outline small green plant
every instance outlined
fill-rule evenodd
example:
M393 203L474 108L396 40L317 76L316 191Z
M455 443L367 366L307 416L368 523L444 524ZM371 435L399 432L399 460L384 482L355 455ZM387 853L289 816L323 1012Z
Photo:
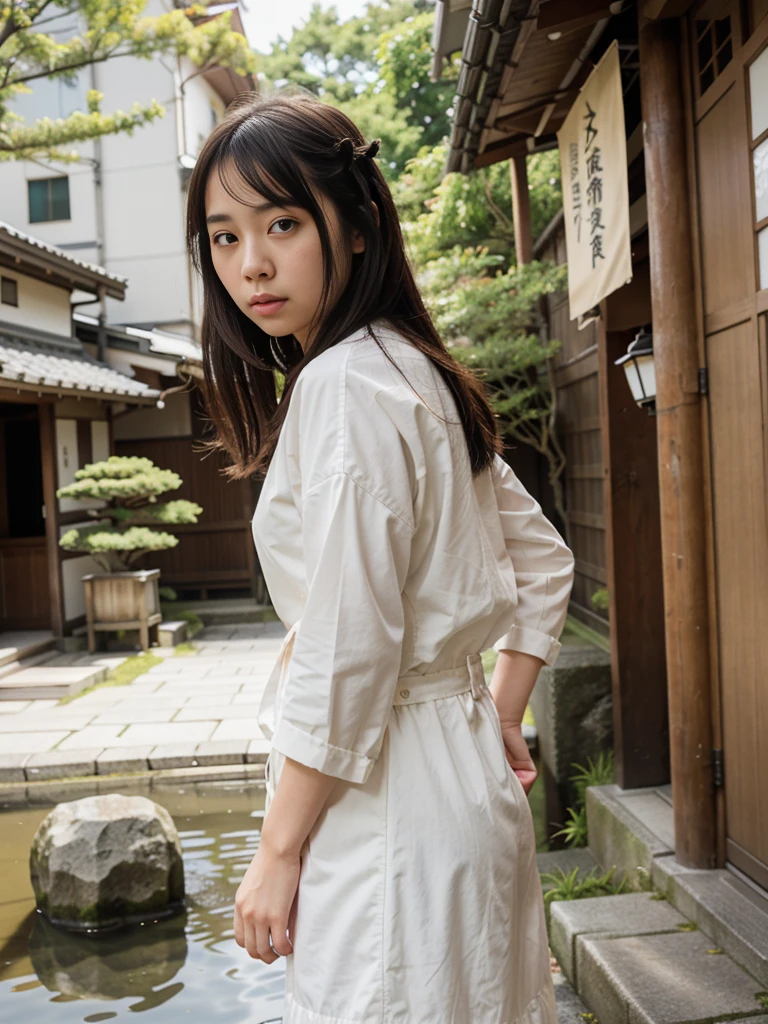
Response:
M608 612L609 608L609 591L605 588L598 588L593 594L590 600L591 605L595 611L604 612Z
M75 482L57 490L57 497L101 502L100 506L87 508L84 516L95 521L91 526L69 529L59 540L62 549L90 554L106 573L128 571L136 560L149 552L165 550L179 545L178 538L168 532L153 527L195 523L202 509L198 504L185 500L158 502L158 496L181 486L182 480L175 472L158 468L149 458L110 456L107 460L87 465L75 473Z
M178 613L179 619L187 622L187 632L190 639L194 638L204 627L204 623L198 614L190 610L183 610Z
M677 924L679 931L684 932L692 932L698 930L698 926L695 922L688 921Z
M755 997L763 1009L768 1009L768 992L764 991L759 992L755 993Z
M568 819L563 827L551 836L563 836L566 845L573 848L586 846L588 841L586 807L586 788L595 785L605 785L614 781L614 765L613 750L600 752L596 763L590 756L585 767L573 761L572 767L579 770L569 778L575 788L575 806L567 808Z
M541 874L541 878L546 919L548 930L550 923L550 909L553 902L564 900L572 900L621 894L627 890L628 886L626 879L622 878L617 884L611 880L616 868L615 864L603 874L598 874L596 868L592 868L588 873L580 876L580 869L576 866L569 873L558 867L555 871Z
M177 593L171 586L162 586L158 588L159 599L164 602L175 602L179 599Z

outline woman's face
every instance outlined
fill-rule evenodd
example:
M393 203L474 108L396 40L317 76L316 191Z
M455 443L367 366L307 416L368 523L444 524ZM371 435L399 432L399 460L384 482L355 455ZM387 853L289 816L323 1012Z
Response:
M311 341L309 327L320 303L323 285L322 246L316 225L309 211L294 206L274 207L243 181L228 175L226 166L223 175L239 198L234 199L223 186L217 173L211 173L206 190L206 213L212 261L220 280L239 309L269 335L280 337L293 334L306 352ZM345 231L333 204L322 195L318 199L330 230L336 265L331 294L331 307L343 291L351 273L352 254L363 251L365 241L357 231ZM262 298L283 301L259 303Z

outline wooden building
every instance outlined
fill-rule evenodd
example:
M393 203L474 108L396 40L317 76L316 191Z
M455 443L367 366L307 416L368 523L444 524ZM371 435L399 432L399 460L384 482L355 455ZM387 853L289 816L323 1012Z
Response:
M227 463L220 455L205 454L202 450L207 421L194 380L202 377L201 347L195 340L165 330L112 325L106 327L106 362L156 390L162 398L163 406L114 406L114 454L149 457L156 465L178 473L184 483L173 496L197 502L204 509L197 523L175 527L173 532L180 539L177 547L152 555L152 565L161 569L162 585L171 587L182 597L251 597L264 601L265 589L252 539L251 522L261 484L252 480L229 481L220 473ZM96 356L98 348L98 319L76 313L75 328L87 351Z
M557 372L562 430L569 457L567 492L577 570L573 612L598 627L589 604L596 588L609 591L615 743L619 784L623 789L672 783L676 858L687 867L726 867L761 888L768 889L768 746L761 742L768 725L768 434L768 1L758 0L646 0L612 3L597 0L484 0L440 0L435 39L435 78L445 55L463 49L447 170L467 173L500 160L510 160L515 207L524 212L527 202L526 155L557 146L557 134L592 69L615 40L620 52L626 140L633 280L601 301L598 317L580 332L563 299L550 303L550 331L564 343ZM657 388L655 417L634 403L622 369L615 364L639 329L651 325ZM563 227L556 220L538 244L537 255L564 260ZM532 245L520 218L518 253Z
M102 290L119 300L124 294L127 282L0 222L0 631L48 630L60 637L86 621L82 575L99 569L91 557L61 550L58 543L61 533L83 520L83 505L70 499L56 500L56 489L74 481L74 473L86 463L107 457L112 451L112 407L119 402L122 407L155 405L159 392L93 358L73 335L72 293L92 296Z

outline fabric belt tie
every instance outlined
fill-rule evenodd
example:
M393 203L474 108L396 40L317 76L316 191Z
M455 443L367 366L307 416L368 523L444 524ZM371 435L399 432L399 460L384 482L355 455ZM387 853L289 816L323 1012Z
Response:
M393 702L394 706L426 702L450 696L471 692L472 700L466 708L468 718L472 719L475 714L475 703L482 698L487 687L480 653L472 653L466 656L465 664L423 674L415 673L403 675L398 678ZM279 715L280 691L287 670L300 619L286 633L268 682L257 717L258 722L265 737L270 740L274 733Z
M407 674L399 677L393 704L400 705L424 702L471 691L473 702L482 698L486 685L481 656L478 652L467 655L466 664L425 674Z

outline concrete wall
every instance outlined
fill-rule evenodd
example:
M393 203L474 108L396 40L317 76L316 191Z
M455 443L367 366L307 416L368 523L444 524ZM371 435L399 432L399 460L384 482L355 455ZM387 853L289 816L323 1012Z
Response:
M0 320L27 328L37 329L69 338L72 334L72 322L69 290L45 282L25 275L8 268L1 267L0 274L17 282L18 290L18 307L0 303Z
M130 279L125 302L108 300L108 315L111 322L162 325L192 335L200 314L192 294L191 275L184 242L184 194L178 157L185 152L195 157L215 120L224 113L224 102L201 75L182 83L196 69L186 59L176 68L172 59L146 61L135 58L119 58L85 71L69 92L53 85L34 83L35 93L18 101L18 109L28 118L65 115L75 109L82 109L87 88L95 87L105 94L103 110L128 109L136 102L146 104L156 99L165 109L165 116L129 135L108 136L76 147L83 157L102 160L103 248L98 248L97 192L92 164L0 163L0 218L41 240L64 246L76 257L103 264L109 271ZM30 224L28 214L27 181L64 174L70 177L71 220ZM146 13L154 15L173 9L170 0L150 0ZM81 311L96 315L97 305L83 305Z
M140 406L116 418L114 422L114 441L139 439L165 438L192 435L192 426L189 393L175 393L167 396L165 408L159 409L153 406Z

